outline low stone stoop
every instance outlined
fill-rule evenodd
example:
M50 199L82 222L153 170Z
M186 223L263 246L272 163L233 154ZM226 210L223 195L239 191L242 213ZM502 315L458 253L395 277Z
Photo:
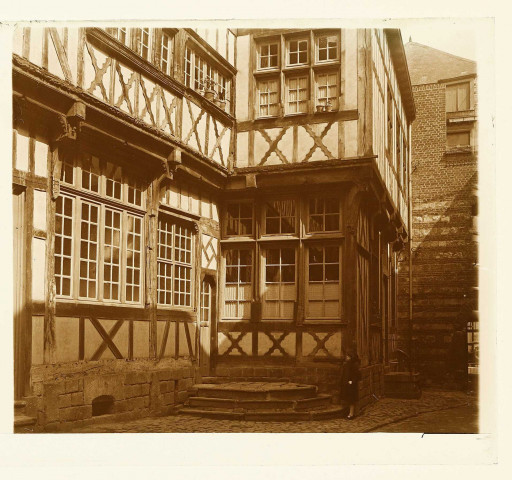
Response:
M193 394L189 399L185 407L180 410L180 414L194 415L206 418L229 419L252 421L299 421L329 418L340 416L349 410L344 406L333 405L331 395L317 393L317 387L313 385L298 384L287 381L260 382L256 381L236 382L214 382L194 385Z
M34 432L36 422L36 418L28 415L26 411L27 407L27 402L24 400L14 400L14 433L30 433Z

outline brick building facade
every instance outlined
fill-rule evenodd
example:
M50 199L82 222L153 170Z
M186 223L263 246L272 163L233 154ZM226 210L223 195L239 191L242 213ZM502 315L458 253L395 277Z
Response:
M473 323L477 297L477 245L475 236L477 172L476 63L412 42L405 45L417 114L412 130L412 165L411 169L412 191L412 325L408 325L409 311L409 260L407 255L400 261L399 315L403 338L410 339L412 360L416 368L429 383L457 383L464 378L460 366L463 361L476 366L477 340L477 323ZM465 358L466 342L469 342L469 358Z

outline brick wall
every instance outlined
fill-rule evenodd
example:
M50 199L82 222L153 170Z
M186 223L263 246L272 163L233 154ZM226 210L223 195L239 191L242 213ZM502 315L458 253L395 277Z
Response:
M428 84L413 87L417 116L412 127L412 203L413 293L412 354L415 366L427 382L440 383L450 382L453 377L451 369L452 350L451 343L457 320L464 318L475 305L474 288L477 284L477 246L472 237L472 206L474 202L473 193L477 183L477 164L476 153L446 154L445 86L441 84ZM407 331L409 286L408 281L408 256L400 263L398 301L400 326L403 334ZM406 335L402 335L402 345L406 344Z

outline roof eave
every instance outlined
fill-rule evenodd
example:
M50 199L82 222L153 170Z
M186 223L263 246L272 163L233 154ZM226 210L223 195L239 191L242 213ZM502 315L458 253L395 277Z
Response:
M399 29L384 29L384 30L390 51L393 64L397 78L400 91L405 111L410 123L416 118L416 113L411 81L404 46L402 40L401 34Z

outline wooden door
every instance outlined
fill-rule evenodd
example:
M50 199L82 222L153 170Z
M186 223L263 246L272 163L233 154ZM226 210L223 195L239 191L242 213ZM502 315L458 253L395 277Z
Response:
M206 376L210 374L211 339L214 299L212 286L209 280L205 278L201 281L200 324L199 345L199 349L198 353L200 370L201 375Z
M30 366L26 365L25 344L24 340L27 321L25 286L25 267L24 216L25 193L23 188L13 190L13 305L14 327L14 381L15 399L21 399L25 394L25 386L28 381L26 371Z

